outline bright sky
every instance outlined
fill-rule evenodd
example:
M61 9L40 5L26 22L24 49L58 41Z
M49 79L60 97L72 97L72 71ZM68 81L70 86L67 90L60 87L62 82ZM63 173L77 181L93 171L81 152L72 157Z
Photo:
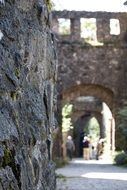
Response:
M120 12L127 12L127 6L123 5L123 3L127 0L52 0L55 4L55 9L58 10L65 10L63 9L72 10L76 10L93 11L103 11Z

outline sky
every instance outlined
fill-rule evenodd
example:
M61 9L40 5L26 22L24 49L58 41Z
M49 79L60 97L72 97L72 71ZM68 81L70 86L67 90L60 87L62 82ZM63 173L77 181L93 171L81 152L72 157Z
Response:
M126 1L124 0L51 0L53 1L55 5L55 9L58 10L65 10L63 9L70 10L76 10L93 11L102 11L119 12L127 12L127 4L126 6L122 4Z

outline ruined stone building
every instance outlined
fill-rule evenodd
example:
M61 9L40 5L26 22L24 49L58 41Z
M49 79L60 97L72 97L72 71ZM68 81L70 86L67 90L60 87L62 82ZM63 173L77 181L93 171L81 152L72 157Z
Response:
M39 0L0 0L0 190L55 190L55 172L54 174L55 167L52 161L52 134L55 127L54 113L55 109L55 95L56 71L56 55L53 34L51 33L49 13L47 7L47 1Z
M58 54L58 60L59 64L58 69L58 99L62 108L65 104L69 103L73 104L73 108L72 121L74 126L74 130L73 134L76 139L76 145L78 149L81 133L83 132L83 128L77 125L83 125L82 120L86 121L88 117L92 115L96 117L100 124L100 133L101 137L105 137L105 131L107 134L108 149L114 150L117 145L117 140L115 137L117 130L115 134L115 127L117 124L117 115L118 109L122 106L122 102L127 98L127 52L127 13L99 12L71 11L54 11L52 16L53 18L53 23L52 23L54 32L57 38ZM94 22L94 35L93 33L94 42L90 43L89 36L87 36L87 31L85 31L85 35L83 36L82 26L81 26L83 18L89 25L90 21ZM106 110L104 114L104 105L107 105L111 113L106 116ZM61 25L63 20L66 24L65 26ZM113 28L113 23L116 28L116 30ZM77 156L81 155L78 151ZM66 139L66 134L64 138ZM91 104L92 97L93 99Z
M51 18L49 14L47 0L0 0L0 190L55 190L55 167L52 161L53 133L56 124L54 115L56 110L56 80L57 60L54 35L51 31ZM58 11L52 13L52 28L56 36L57 42L58 60L59 64L58 69L57 96L58 94L58 114L62 114L62 106L69 104L73 104L73 113L71 118L74 126L73 131L74 138L76 145L76 156L80 156L80 151L79 147L81 135L84 131L84 124L90 116L95 116L99 122L100 126L100 133L101 137L105 137L105 132L109 150L114 150L116 138L115 137L115 122L117 126L117 110L122 106L122 102L126 99L127 87L126 89L127 77L127 56L126 52L127 34L127 15L123 13L91 12ZM81 26L81 19L92 19L94 22L93 27L95 32L91 39L82 37ZM69 28L62 31L59 27L59 19L65 19L69 24ZM119 28L115 34L110 26L113 20ZM66 140L66 134L63 133L63 141ZM110 111L106 112L107 106ZM92 40L92 43L88 43Z

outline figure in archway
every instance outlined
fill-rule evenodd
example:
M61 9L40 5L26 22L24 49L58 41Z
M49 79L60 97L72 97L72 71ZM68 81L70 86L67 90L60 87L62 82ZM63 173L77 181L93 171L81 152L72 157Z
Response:
M88 137L86 135L83 140L83 156L85 160L89 160L90 158L89 146L90 142Z
M72 160L74 149L75 151L75 146L71 136L68 136L67 139L66 143L66 147L67 155L70 160Z
M104 148L104 140L100 138L97 143L96 150L96 160L99 160L100 156L103 154Z

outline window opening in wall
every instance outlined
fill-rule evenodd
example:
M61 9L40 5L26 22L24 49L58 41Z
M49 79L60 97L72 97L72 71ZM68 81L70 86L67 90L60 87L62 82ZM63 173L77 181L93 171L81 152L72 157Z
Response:
M119 35L120 33L120 24L118 19L110 19L110 34L113 35Z
M58 18L59 28L59 33L62 35L69 35L70 33L70 19L68 19L60 18L59 20Z
M80 19L81 27L81 38L83 38L86 40L84 41L90 44L93 45L95 44L96 46L97 41L96 30L97 32L96 23L96 19L94 18L82 18Z

